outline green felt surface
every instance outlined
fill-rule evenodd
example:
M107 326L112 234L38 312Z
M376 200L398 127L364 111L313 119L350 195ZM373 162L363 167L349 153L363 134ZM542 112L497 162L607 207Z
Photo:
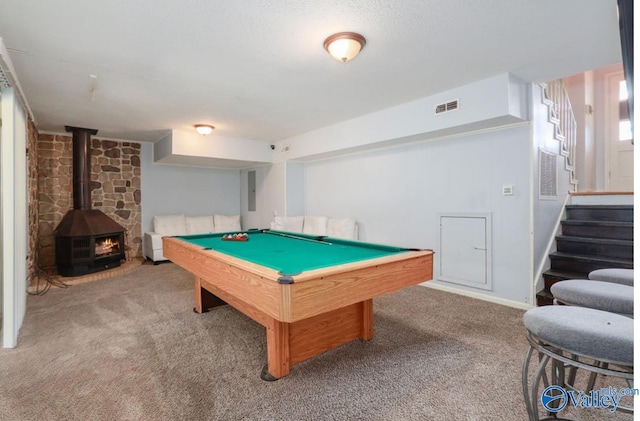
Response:
M325 237L324 242L308 241L317 237L301 234L287 233L276 231L261 232L257 231L248 231L249 241L243 242L222 240L223 233L185 236L179 236L178 238L196 245L207 248L280 271L284 274L297 274L305 271L380 257L407 251L403 248ZM298 239L287 237L291 235L303 238Z

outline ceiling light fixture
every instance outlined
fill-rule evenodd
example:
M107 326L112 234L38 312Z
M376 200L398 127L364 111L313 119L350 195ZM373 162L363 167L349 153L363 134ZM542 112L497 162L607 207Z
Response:
M215 127L211 125L202 124L198 124L194 126L197 132L203 136L208 135L212 132Z
M360 51L364 48L366 41L362 35L351 32L344 32L340 33L337 33L328 37L324 42L324 47L336 60L344 62L348 61L356 57Z

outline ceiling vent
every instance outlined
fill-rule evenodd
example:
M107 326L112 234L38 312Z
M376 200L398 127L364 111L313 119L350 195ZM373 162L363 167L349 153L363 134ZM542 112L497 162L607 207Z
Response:
M460 100L456 99L445 103L439 104L435 106L435 115L440 114L451 111L457 110L459 107L459 101Z

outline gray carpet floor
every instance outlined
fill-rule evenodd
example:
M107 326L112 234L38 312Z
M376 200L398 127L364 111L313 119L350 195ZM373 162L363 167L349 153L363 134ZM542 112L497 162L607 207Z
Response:
M523 311L419 286L374 299L375 336L370 342L355 341L292 367L291 375L272 383L260 380L259 373L266 360L265 329L227 305L201 315L193 312L192 275L169 262L156 266L145 264L124 275L62 289L53 288L44 296L29 296L26 317L15 349L0 349L0 420L33 420L526 420L521 388L521 364L527 349L522 320ZM568 412L579 420L632 419L631 415L592 409Z

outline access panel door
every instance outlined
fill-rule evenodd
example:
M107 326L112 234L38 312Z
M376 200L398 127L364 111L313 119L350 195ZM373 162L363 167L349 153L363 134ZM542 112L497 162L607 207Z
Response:
M444 214L440 216L439 244L440 248L439 259L440 264L438 280L469 286L485 290L492 290L491 261L491 215L486 213L480 214Z

